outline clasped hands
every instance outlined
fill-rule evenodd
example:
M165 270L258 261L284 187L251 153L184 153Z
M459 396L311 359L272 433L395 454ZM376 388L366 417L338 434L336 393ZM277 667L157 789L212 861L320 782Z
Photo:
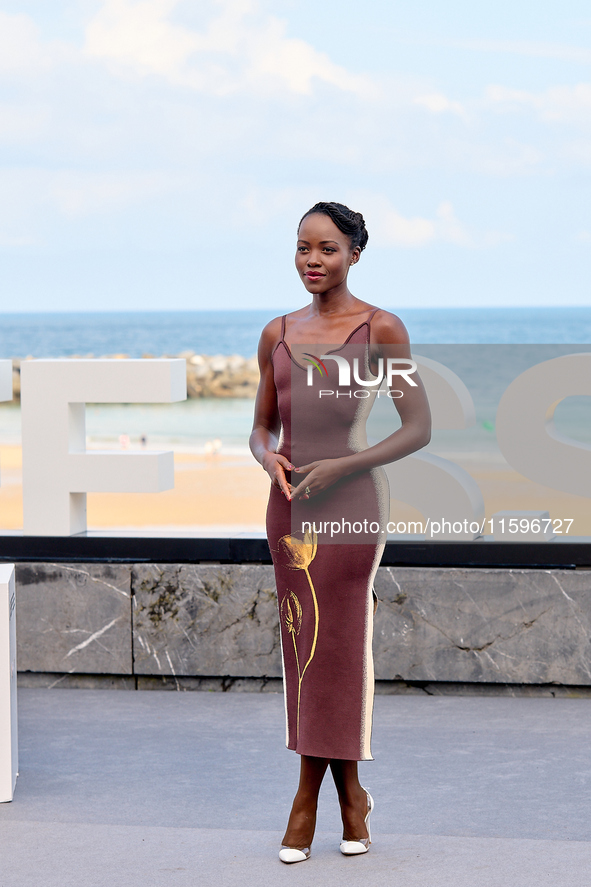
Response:
M344 458L327 459L315 461L295 468L283 455L270 453L263 461L263 466L269 475L274 486L280 489L289 501L296 499L305 500L321 492L333 484L346 474ZM306 477L297 485L288 482L285 476L285 471L290 471Z

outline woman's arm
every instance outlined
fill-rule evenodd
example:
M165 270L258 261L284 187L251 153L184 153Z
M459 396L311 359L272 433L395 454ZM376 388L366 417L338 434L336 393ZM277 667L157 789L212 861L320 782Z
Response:
M287 497L291 498L290 487L285 477L285 470L292 470L293 466L284 456L276 453L280 430L280 422L271 356L280 336L280 319L276 318L265 327L262 333L258 349L258 359L260 371L260 380L256 398L253 428L249 442L251 450L255 458L268 473L274 485L280 489Z
M411 375L416 387L410 385L404 378L392 385L390 390L403 390L403 396L393 400L402 421L401 427L382 441L357 453L335 459L313 462L295 469L297 473L307 476L292 492L292 497L307 498L304 491L308 486L312 495L319 493L342 477L396 461L427 445L430 439L431 425L429 405L424 387L416 371ZM386 366L388 358L411 358L408 334L400 318L380 310L372 323L372 344L376 347Z

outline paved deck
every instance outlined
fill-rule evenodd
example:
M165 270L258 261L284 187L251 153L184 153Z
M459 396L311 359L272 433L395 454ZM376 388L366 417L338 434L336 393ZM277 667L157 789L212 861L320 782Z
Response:
M335 791L328 776L321 797L317 833L310 861L294 866L282 866L276 855L295 785L299 758L283 747L283 697L273 694L138 692L102 690L19 690L21 771L13 803L0 805L0 887L144 887L320 885L411 887L587 887L591 882L591 699L383 696L375 699L374 761L361 764L362 780L377 801L372 820L373 844L367 856L346 859L338 851L340 828Z

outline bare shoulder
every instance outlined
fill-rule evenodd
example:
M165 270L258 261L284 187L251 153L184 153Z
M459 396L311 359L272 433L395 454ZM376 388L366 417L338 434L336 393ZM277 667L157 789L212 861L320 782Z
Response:
M378 309L371 321L371 340L377 344L409 344L409 336L406 327L399 317L392 313L383 309Z
M259 357L265 357L269 359L281 337L281 333L282 317L276 317L264 326L262 331L259 343Z
M266 340L271 339L274 337L279 340L281 336L282 317L276 317L266 324L262 331L261 338Z

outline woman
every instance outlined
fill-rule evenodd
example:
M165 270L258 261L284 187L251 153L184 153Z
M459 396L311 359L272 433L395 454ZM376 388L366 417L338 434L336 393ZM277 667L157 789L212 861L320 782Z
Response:
M343 826L342 852L347 855L366 853L370 844L369 819L374 800L358 781L357 761L371 759L370 740L373 703L373 665L371 647L374 607L373 579L383 551L390 495L382 465L399 459L429 443L430 430L429 410L423 387L413 370L407 333L400 319L353 296L348 288L348 270L357 263L369 237L362 216L337 203L318 203L303 216L298 229L296 268L312 300L308 306L269 323L262 332L258 354L261 375L250 448L272 480L267 516L267 532L275 569L281 627L288 746L301 755L300 780L280 852L282 862L300 862L310 857L319 789L328 766L331 770L339 797ZM363 427L385 369L402 369L390 391L403 425L381 443L368 448Z

